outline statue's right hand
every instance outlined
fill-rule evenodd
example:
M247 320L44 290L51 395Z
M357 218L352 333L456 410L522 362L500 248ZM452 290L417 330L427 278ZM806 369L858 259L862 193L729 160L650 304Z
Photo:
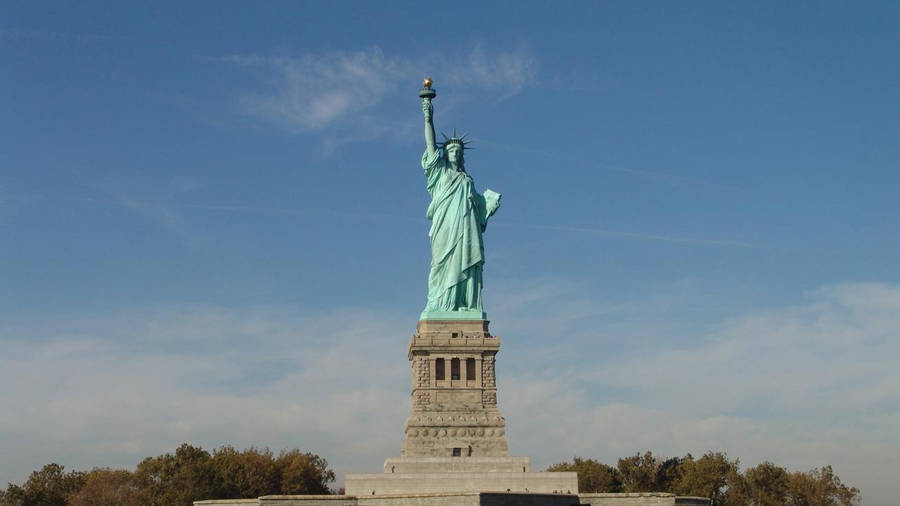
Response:
M431 121L433 116L433 106L429 98L422 98L422 107L424 116L426 121Z

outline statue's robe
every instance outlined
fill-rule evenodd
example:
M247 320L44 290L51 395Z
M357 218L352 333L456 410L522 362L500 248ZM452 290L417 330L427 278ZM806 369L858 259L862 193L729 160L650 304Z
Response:
M449 164L444 150L439 149L430 155L426 151L421 160L427 182L427 189L432 199L425 215L432 223L429 233L432 252L429 279L428 299L426 311L482 311L482 268L484 261L484 254L482 234L486 228L488 219L499 206L500 195L488 189L484 195L477 193L472 178L463 170L457 171Z

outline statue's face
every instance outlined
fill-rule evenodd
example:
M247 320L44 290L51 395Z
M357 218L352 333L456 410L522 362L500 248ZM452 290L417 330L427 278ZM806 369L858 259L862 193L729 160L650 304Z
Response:
M461 165L463 164L463 149L457 144L451 144L446 147L448 161Z

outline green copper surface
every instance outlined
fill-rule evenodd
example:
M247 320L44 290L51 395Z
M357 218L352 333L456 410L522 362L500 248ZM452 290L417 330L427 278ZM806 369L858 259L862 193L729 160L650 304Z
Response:
M422 97L422 105L425 118L425 133L426 147L422 160L427 190L431 196L431 202L425 215L432 223L429 233L431 248L431 260L428 284L428 302L420 319L484 319L482 300L484 252L482 235L486 228L489 217L499 208L501 195L488 189L482 194L476 191L473 180L464 167L465 141L454 136L441 146L436 145L433 121L433 109L431 97Z

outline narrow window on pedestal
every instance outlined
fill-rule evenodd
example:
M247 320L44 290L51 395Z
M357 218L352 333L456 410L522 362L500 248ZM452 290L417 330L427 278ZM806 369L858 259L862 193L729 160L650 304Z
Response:
M460 457L461 455L461 448L453 448L452 455L455 457Z
M466 380L475 380L475 358L467 358L466 361Z
M457 358L453 358L451 361L451 380L460 380L460 360Z
M435 361L435 380L445 380L445 362L443 358L437 358Z

